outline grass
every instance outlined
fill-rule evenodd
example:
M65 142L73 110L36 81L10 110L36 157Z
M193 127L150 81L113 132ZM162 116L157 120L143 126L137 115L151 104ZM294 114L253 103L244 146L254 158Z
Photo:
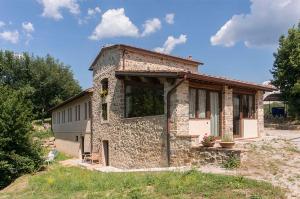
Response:
M51 129L47 129L49 130L35 130L31 132L31 136L34 137L41 139L49 138L54 136L54 135Z
M281 189L274 187L270 184L265 182L260 182L242 177L227 176L201 173L194 170L182 173L178 172L134 173L103 173L72 167L63 167L56 163L48 167L48 171L41 172L35 175L29 176L27 186L14 191L0 193L0 198L20 198L24 199L37 198L58 198L62 199L67 198L129 198L133 199L148 198L192 198L225 199L262 198L266 199L270 198L285 198L284 193Z

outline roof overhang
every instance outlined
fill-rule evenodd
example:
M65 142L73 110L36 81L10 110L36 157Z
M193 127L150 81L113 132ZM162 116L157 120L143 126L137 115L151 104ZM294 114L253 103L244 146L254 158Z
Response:
M269 94L269 95L265 97L264 101L284 101L283 97L281 93L273 93Z
M93 93L93 88L89 88L72 97L53 107L48 110L50 112L51 112L71 102L82 97Z
M163 59L171 60L187 64L194 65L195 67L199 65L203 65L203 63L199 61L194 60L172 55L161 53L150 50L145 49L127 45L123 44L115 44L117 45L112 45L107 47L103 47L100 51L96 57L93 61L89 68L89 70L93 70L93 66L94 66L101 55L105 50L111 49L115 49L124 50L130 52L134 52L146 55L157 57Z
M199 74L187 72L165 71L116 71L114 75L118 78L123 77L131 77L135 76L144 77L154 77L175 78L183 78L186 74L186 79L190 81L198 81L216 84L219 85L224 85L234 87L245 88L249 89L267 91L269 92L277 90L276 88L259 84L242 81L230 79L222 77L211 76L209 75L203 74Z

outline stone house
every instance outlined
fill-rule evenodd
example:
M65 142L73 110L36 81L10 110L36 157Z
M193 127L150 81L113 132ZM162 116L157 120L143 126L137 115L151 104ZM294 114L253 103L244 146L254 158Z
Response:
M193 152L199 141L205 134L211 134L220 138L224 133L231 134L237 139L243 139L259 137L264 135L263 95L265 91L274 91L272 87L241 81L207 75L198 72L198 66L203 64L195 60L155 52L131 46L119 44L102 48L89 68L93 73L93 93L89 89L52 109L52 118L54 122L58 115L69 106L73 106L87 98L91 105L91 119L84 123L78 122L79 125L91 125L91 131L83 126L78 139L71 128L73 124L61 128L67 133L62 133L59 127L53 122L53 129L56 137L58 149L68 152L77 149L71 154L80 154L87 151L99 152L101 165L109 165L120 168L135 168L177 166L196 164L202 156ZM87 137L90 142L89 148L85 149ZM213 153L221 153L217 148ZM68 144L73 147L68 149Z

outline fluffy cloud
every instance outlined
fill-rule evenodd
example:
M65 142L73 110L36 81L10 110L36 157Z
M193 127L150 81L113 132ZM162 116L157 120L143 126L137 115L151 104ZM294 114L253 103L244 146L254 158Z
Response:
M154 49L157 52L164 53L168 54L171 53L176 46L177 45L186 43L187 39L187 36L182 34L177 38L173 37L174 36L169 36L165 42L163 46L164 47L158 47Z
M276 44L278 40L280 35L285 33L287 29L297 23L300 18L300 0L251 0L250 14L245 14L235 15L221 27L215 35L211 37L210 41L212 45L222 45L228 47L234 46L238 42L242 40L247 47L256 46L263 46L272 45Z
M170 24L174 24L174 20L175 14L173 13L168 13L170 14L166 14L165 19L166 23Z
M146 21L143 25L144 29L143 33L140 35L143 37L155 32L161 28L161 23L159 19L157 18L152 18L154 19L146 20Z
M76 0L39 0L39 1L43 6L43 11L42 16L52 18L56 20L59 20L63 18L62 14L61 13L61 9L67 9L70 13L74 14L78 14L80 13L80 9L79 5Z
M88 16L93 16L97 14L97 13L101 13L101 9L98 7L93 8L95 9L89 8L87 12Z
M26 32L31 33L29 32L34 32L34 27L32 23L30 22L24 22L22 23L22 27Z
M6 41L8 41L14 44L16 44L19 40L19 33L16 29L15 31L6 31L0 32L0 38Z
M89 36L89 39L94 40L99 40L104 38L119 37L125 37L123 36L132 37L138 37L139 35L138 29L125 14L124 8L119 8L121 9L111 9L106 11L102 16L102 18L100 22L96 27L92 34L92 35Z
M0 22L0 28L6 25L5 22L1 21Z
M81 25L83 24L87 24L89 20L93 18L99 13L101 13L101 9L98 7L94 7L96 8L88 8L87 13L87 15L85 17L78 19L78 24Z

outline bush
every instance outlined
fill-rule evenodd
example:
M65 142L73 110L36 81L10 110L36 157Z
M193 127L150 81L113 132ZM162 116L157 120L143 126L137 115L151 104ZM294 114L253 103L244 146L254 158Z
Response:
M29 173L38 170L42 164L41 153L41 148L38 143L34 143L29 137L31 126L30 119L31 121L32 112L31 105L26 98L27 97L26 93L28 89L24 88L17 91L8 88L8 87L0 85L0 158L0 189L6 186L16 178L25 173Z
M238 168L240 165L240 159L237 157L233 155L231 155L227 160L223 162L223 167L227 169L231 169Z

